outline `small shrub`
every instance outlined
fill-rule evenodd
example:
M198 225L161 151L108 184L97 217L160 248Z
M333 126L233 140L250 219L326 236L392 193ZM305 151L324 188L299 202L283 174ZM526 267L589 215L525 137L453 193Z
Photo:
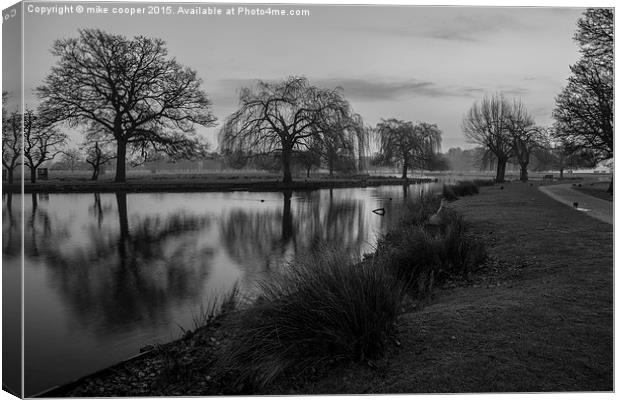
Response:
M483 263L487 258L486 248L482 242L467 232L467 226L465 221L462 216L452 211L447 211L444 215L444 224L441 245L442 269L440 272L447 276L452 275L461 275L467 277L474 267ZM444 278L444 276L438 276L438 280Z
M454 186L455 185L445 185L444 183L443 187L443 191L442 193L444 198L449 201L453 201L457 199L458 199L458 197L455 191Z
M477 184L473 181L460 181L452 185L443 185L443 196L446 200L451 201L455 200L459 197L477 194L479 193L479 189Z
M355 263L334 251L319 252L318 258L299 260L292 264L280 275L261 284L261 294L254 304L234 317L229 331L238 333L226 350L220 362L233 378L235 385L255 390L263 387L287 371L300 371L326 363L344 360L357 360L374 359L381 355L392 332L404 293L403 286L385 269L372 262Z
M476 194L480 193L479 192L478 186L472 181L459 181L461 182L457 182L454 186L454 190L458 197L459 196L466 196Z

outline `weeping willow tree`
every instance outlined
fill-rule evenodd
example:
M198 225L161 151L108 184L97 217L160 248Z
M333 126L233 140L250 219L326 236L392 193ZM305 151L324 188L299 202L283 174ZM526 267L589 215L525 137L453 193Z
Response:
M442 133L436 125L423 122L414 125L413 123L395 119L382 120L378 125L376 129L378 136L381 156L385 162L392 163L402 163L402 178L406 180L409 167L412 167L425 165L432 155L436 154L440 149Z
M227 118L220 132L219 142L222 151L238 151L248 155L267 154L280 155L284 184L292 184L291 163L293 153L306 151L315 148L316 142L325 143L329 140L336 143L345 143L351 116L350 106L340 88L330 89L319 88L310 84L307 78L291 76L285 80L273 83L260 81L255 88L243 88L240 94L239 109Z
M358 164L357 166L358 172L362 172L366 170L367 166L366 161L369 154L369 147L370 137L372 132L372 128L365 125L361 115L357 114L352 114L352 121L351 128L354 133L356 141Z

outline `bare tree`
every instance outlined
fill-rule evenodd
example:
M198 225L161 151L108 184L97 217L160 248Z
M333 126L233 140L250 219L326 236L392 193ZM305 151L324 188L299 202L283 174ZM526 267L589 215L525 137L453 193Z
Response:
M103 166L116 157L114 153L110 148L109 144L105 142L94 141L86 151L86 156L85 161L91 165L93 172L91 178L94 181L98 179L100 173Z
M6 168L8 183L11 184L14 182L14 171L21 163L22 135L22 115L16 111L7 116L6 115L5 108L3 106L2 137L2 165ZM4 99L4 92L3 94L3 101Z
M513 141L508 131L509 118L511 111L511 106L501 94L496 94L490 97L485 96L480 103L476 102L470 109L464 118L462 124L462 129L468 141L482 146L490 151L495 157L497 162L496 177L496 182L503 182L505 178L506 165L513 153Z
M27 109L24 115L24 152L25 164L30 170L30 179L32 184L36 182L36 171L44 162L52 160L57 155L63 152L61 148L66 142L66 135L59 131L46 120L42 119L31 110Z
M37 92L44 101L41 107L46 117L56 122L64 121L73 124L95 124L117 145L116 182L124 182L126 177L126 159L128 151L146 155L151 151L162 152L177 158L193 157L204 149L204 144L195 134L195 126L214 126L215 119L210 110L211 103L206 94L200 87L202 82L194 70L182 66L173 58L169 57L164 41L140 36L129 39L121 35L114 35L95 29L84 29L79 31L79 38L59 39L54 42L51 53L59 59L42 85Z
M70 149L62 151L61 161L72 173L78 165L82 156L80 150L73 148L75 149Z
M528 179L528 168L533 150L544 145L547 141L544 129L536 126L533 118L526 109L522 101L515 99L507 116L507 129L509 134L512 139L512 151L520 166L520 180L525 183Z
M408 168L422 165L430 158L429 156L438 150L441 142L441 132L436 125L422 122L414 126L412 122L407 122L395 119L382 120L378 125L376 129L378 136L380 148L380 153L383 161L389 163L398 162L402 163L402 178L407 179Z
M614 29L614 14L612 9L588 9L578 23L578 30L574 38L580 47L582 57L576 64L571 66L571 75L566 86L556 99L556 107L553 114L556 121L555 137L563 142L571 151L588 150L597 154L598 160L613 157L614 118L614 66L613 51ZM613 192L613 181L607 191Z
M350 108L340 89L323 89L312 86L306 78L292 76L283 81L273 83L259 82L255 88L242 88L240 95L240 109L228 117L220 133L220 146L224 152L241 151L245 153L261 154L280 153L283 173L283 183L288 184L292 183L291 166L291 157L294 151L303 151L307 149L312 139L325 134L326 128L332 126L330 122L337 116L343 120L350 114ZM331 133L338 134L338 129Z

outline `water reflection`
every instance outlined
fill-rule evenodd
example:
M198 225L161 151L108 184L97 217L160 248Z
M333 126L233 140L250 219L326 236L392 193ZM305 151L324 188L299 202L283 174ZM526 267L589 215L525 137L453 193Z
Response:
M179 326L190 329L199 308L241 280L241 289L250 291L256 279L268 277L296 255L315 252L323 242L336 244L341 251L359 256L372 250L377 236L398 220L404 197L414 195L413 189L397 187L389 188L340 189L305 192L254 193L134 194L77 194L25 195L25 226L26 352L27 393L33 393L93 371L134 354L145 344L171 340L180 334ZM23 201L21 196L6 194L3 208L4 260L19 260L19 221L14 211L14 203ZM58 359L71 353L71 362L61 370L56 367ZM385 216L377 216L370 211L380 206L386 209Z
M334 196L330 189L327 196L319 191L298 193L292 206L292 192L282 192L281 207L269 210L246 208L234 209L220 224L223 244L231 257L247 274L251 274L255 277L261 273L276 271L284 262L289 261L296 255L315 252L323 243L337 244L339 249L348 253L359 255L371 244L367 224L366 207L363 199Z
M32 258L44 253L44 262L49 269L51 282L60 292L64 301L71 304L71 310L76 313L76 321L86 326L97 325L99 334L104 334L126 324L150 326L159 324L161 319L168 317L166 303L197 297L208 274L213 254L212 248L199 246L195 233L205 228L210 222L209 216L187 215L182 212L177 212L164 216L157 215L140 218L130 227L127 206L127 193L116 193L118 232L106 229L102 225L103 206L96 199L96 224L86 224L87 245L67 250L62 247L62 236L51 233L49 218L42 219L39 224L33 223L29 231L43 230L42 234L47 238L44 249L33 245L25 254ZM36 206L33 202L33 215Z

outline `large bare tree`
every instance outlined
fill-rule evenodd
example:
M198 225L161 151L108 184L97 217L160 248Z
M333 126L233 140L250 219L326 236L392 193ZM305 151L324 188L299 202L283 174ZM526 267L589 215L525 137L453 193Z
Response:
M210 110L211 103L201 87L201 81L194 70L181 65L173 58L169 56L163 40L137 36L131 39L121 35L113 35L97 29L82 29L77 38L55 40L51 53L59 59L37 91L43 100L41 108L45 116L55 122L67 122L71 124L96 124L117 144L116 182L124 182L126 177L126 159L129 151L143 155L155 152L162 152L176 158L192 157L204 149L203 143L195 133L196 126L214 126L215 119Z
M23 119L24 149L24 163L30 170L30 179L32 183L36 183L36 171L44 162L53 160L56 155L62 153L62 147L66 142L67 136L52 125L50 125L48 120L40 118L34 111L26 109Z
M614 120L614 64L613 53L614 31L614 9L587 9L578 23L578 30L573 38L579 44L582 56L578 62L570 67L571 73L566 86L556 99L556 107L553 114L556 121L555 137L563 142L564 146L573 151L587 150L596 153L598 160L613 157ZM613 181L608 190L613 192Z
M503 182L505 178L506 165L513 153L513 140L508 130L509 123L509 119L512 109L510 104L501 93L490 96L485 96L481 102L476 102L470 109L464 118L462 124L462 129L468 141L482 146L494 155L497 162L496 177L496 182Z
M412 122L407 122L391 118L393 119L382 120L376 127L380 148L380 153L383 161L389 163L398 162L402 164L402 178L407 179L408 168L423 165L430 159L430 156L438 151L441 143L441 132L436 124L430 124L422 122L414 126Z
M272 83L260 81L255 88L242 88L240 95L240 108L228 117L220 133L220 146L223 152L234 152L238 151L248 154L266 154L273 153L280 154L283 174L283 184L292 183L291 160L293 152L308 150L313 140L327 134L339 135L345 130L333 128L333 121L346 121L350 114L350 107L343 94L341 89L324 89L313 86L305 77L292 76L282 81Z

